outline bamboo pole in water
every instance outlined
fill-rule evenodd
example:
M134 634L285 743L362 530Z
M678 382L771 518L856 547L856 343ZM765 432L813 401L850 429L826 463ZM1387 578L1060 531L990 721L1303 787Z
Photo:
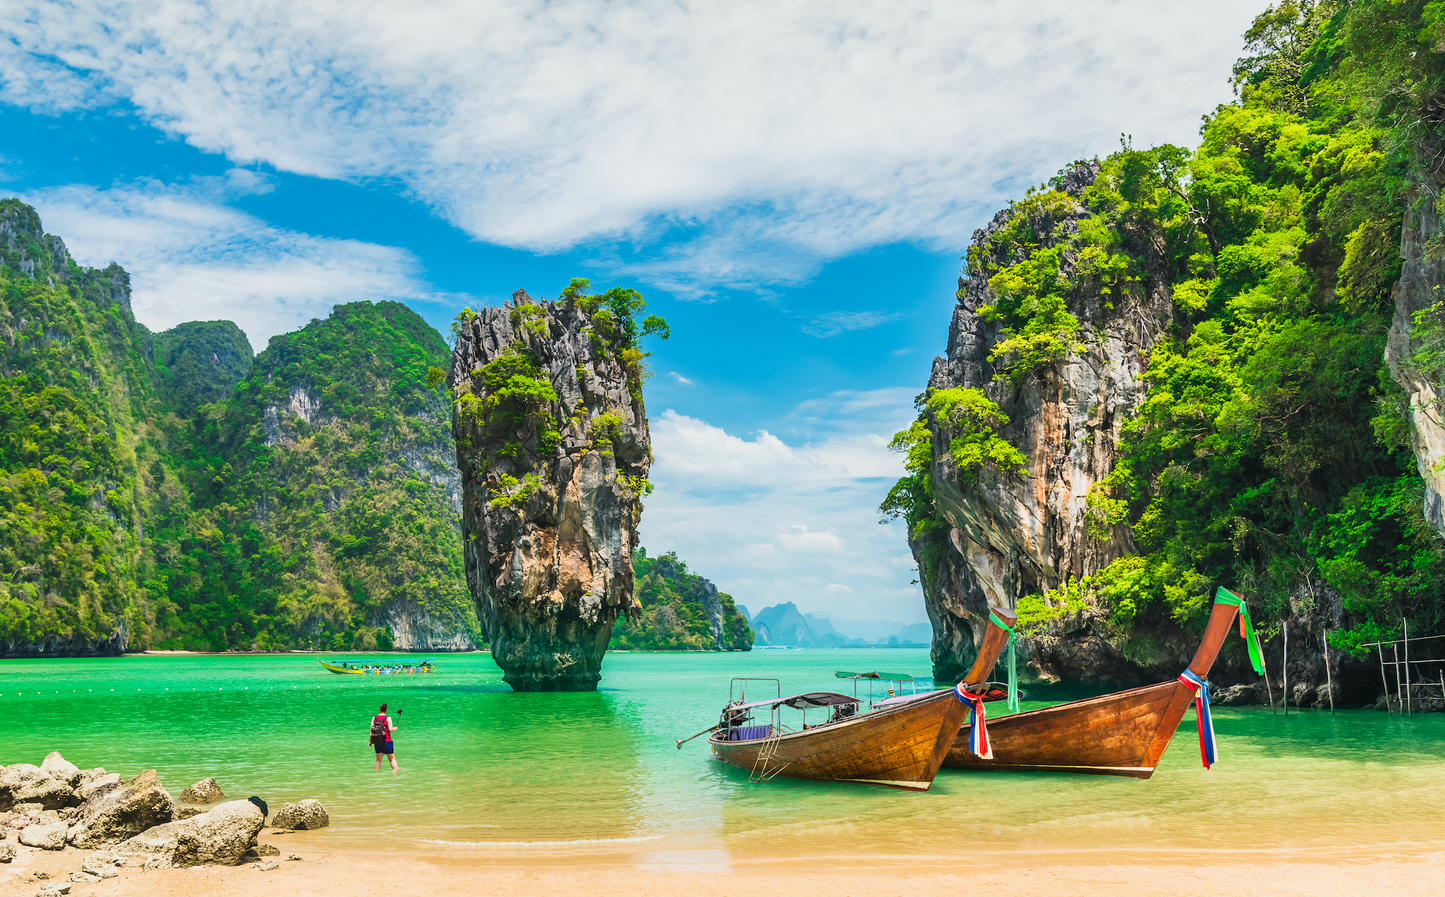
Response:
M1383 692L1386 702L1387 713L1391 712L1388 697L1388 680L1386 675L1383 657L1383 642L1377 646L1379 653Z
M1405 695L1407 714L1412 718L1413 713L1410 689L1409 650L1408 622L1402 618L1405 655L1404 675L1405 683Z
M1288 712L1288 702L1289 696L1287 654L1288 648L1288 621L1283 622L1282 681L1282 687L1283 691L1282 700L1284 708L1284 713L1287 718Z
M1328 653L1329 651L1327 636L1328 630L1324 629L1322 632L1322 648L1327 676L1327 687L1329 695L1331 712L1333 716L1335 711L1333 696L1332 678Z
M1394 660L1393 664L1396 676L1397 692L1397 700L1400 704L1401 709L1404 709L1399 658L1399 644L1395 643L1392 647Z
M1270 684L1265 656L1264 646L1261 642L1260 647L1260 655L1261 665L1264 669L1263 677L1266 686L1269 705L1273 714L1275 708L1272 696L1272 688Z

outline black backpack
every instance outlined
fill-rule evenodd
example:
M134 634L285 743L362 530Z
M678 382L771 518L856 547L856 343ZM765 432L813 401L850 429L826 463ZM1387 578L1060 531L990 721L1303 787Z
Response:
M386 724L387 718L384 714L378 714L372 721L370 733L370 743L374 745L379 745L384 743L388 740L388 736Z

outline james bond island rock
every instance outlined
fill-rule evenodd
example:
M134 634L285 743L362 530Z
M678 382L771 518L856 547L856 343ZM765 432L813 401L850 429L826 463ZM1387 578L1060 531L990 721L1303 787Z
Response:
M555 302L536 302L519 289L509 303L460 315L448 383L454 397L453 429L462 481L464 550L467 581L494 657L514 690L594 690L615 621L621 616L637 617L632 560L651 460L650 439L642 392L644 354L637 343L648 333L667 335L666 323L654 315L639 321L644 304L637 292L616 288L598 296L586 295L587 281L576 279Z
M1387 23L1360 7L1341 7L1329 32L1356 36L1308 64L1325 30L1313 7L1298 6L1261 17L1235 73L1241 97L1207 116L1198 149L1125 147L1102 161L1076 164L1009 207L975 235L943 359L937 360L915 424L894 439L908 470L883 505L884 514L905 518L935 629L935 677L951 682L971 660L987 605L1015 608L1029 679L1119 685L1172 678L1188 662L1219 584L1243 593L1264 639L1271 692L1280 699L1286 626L1290 703L1326 705L1325 655L1331 660L1336 701L1374 704L1380 685L1360 664L1375 640L1445 632L1445 561L1439 479L1445 432L1438 424L1445 373L1445 303L1432 295L1445 277L1438 164L1445 138L1445 94L1424 87L1382 118L1384 85L1445 78L1445 55L1417 53L1414 42L1433 27L1412 10ZM1231 703L1266 698L1237 638L1227 641L1211 676ZM1364 70L1392 73L1368 89L1349 79Z

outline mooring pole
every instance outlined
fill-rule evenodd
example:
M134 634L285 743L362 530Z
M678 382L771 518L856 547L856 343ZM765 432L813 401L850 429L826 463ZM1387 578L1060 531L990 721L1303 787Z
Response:
M1329 695L1331 712L1333 716L1335 711L1333 696L1332 675L1331 675L1328 640L1328 629L1322 630L1322 647L1327 675L1327 687Z
M1408 621L1402 618L1404 640L1405 660L1404 668L1405 690L1405 695L1407 711L1407 715L1412 718L1412 704L1410 692L1410 685Z
M1288 646L1288 621L1284 621L1283 625L1282 674L1282 684L1283 692L1282 699L1286 718L1288 714L1288 701L1289 697L1288 674L1287 656Z
M1386 675L1383 657L1383 642L1377 644L1377 649L1379 653L1382 682L1383 694L1386 699L1386 703L1387 713L1391 712L1388 697L1388 680Z
M1401 677L1399 659L1399 644L1397 640L1392 646L1394 660L1393 665L1395 667L1397 687L1397 700L1401 705L1401 709L1404 709L1404 697L1402 692Z
M1260 651L1261 665L1264 669L1263 676L1267 691L1268 702L1272 712L1275 712L1272 695L1272 688L1268 674L1266 657L1263 643L1260 643Z

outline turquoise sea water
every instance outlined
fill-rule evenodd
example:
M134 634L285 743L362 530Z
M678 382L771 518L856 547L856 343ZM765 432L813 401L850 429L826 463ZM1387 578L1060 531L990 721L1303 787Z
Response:
M509 691L488 654L440 655L433 675L364 677L327 674L312 656L135 656L123 658L0 662L1 763L37 762L52 749L83 767L103 766L126 775L154 767L173 793L209 774L234 798L258 794L271 804L317 796L331 812L331 829L285 836L299 846L417 852L443 862L687 864L704 868L791 861L935 864L1032 862L1087 852L1093 859L1287 856L1345 858L1433 854L1445 848L1445 715L1401 717L1370 711L1276 713L1262 708L1216 709L1220 764L1201 770L1191 712L1152 779L943 771L927 793L782 779L750 786L746 774L710 759L704 737L678 750L674 741L714 724L733 676L776 676L785 692L848 688L832 676L836 669L927 672L926 649L608 655L598 693L519 694ZM404 776L375 772L366 729L381 700L400 712L395 743Z

